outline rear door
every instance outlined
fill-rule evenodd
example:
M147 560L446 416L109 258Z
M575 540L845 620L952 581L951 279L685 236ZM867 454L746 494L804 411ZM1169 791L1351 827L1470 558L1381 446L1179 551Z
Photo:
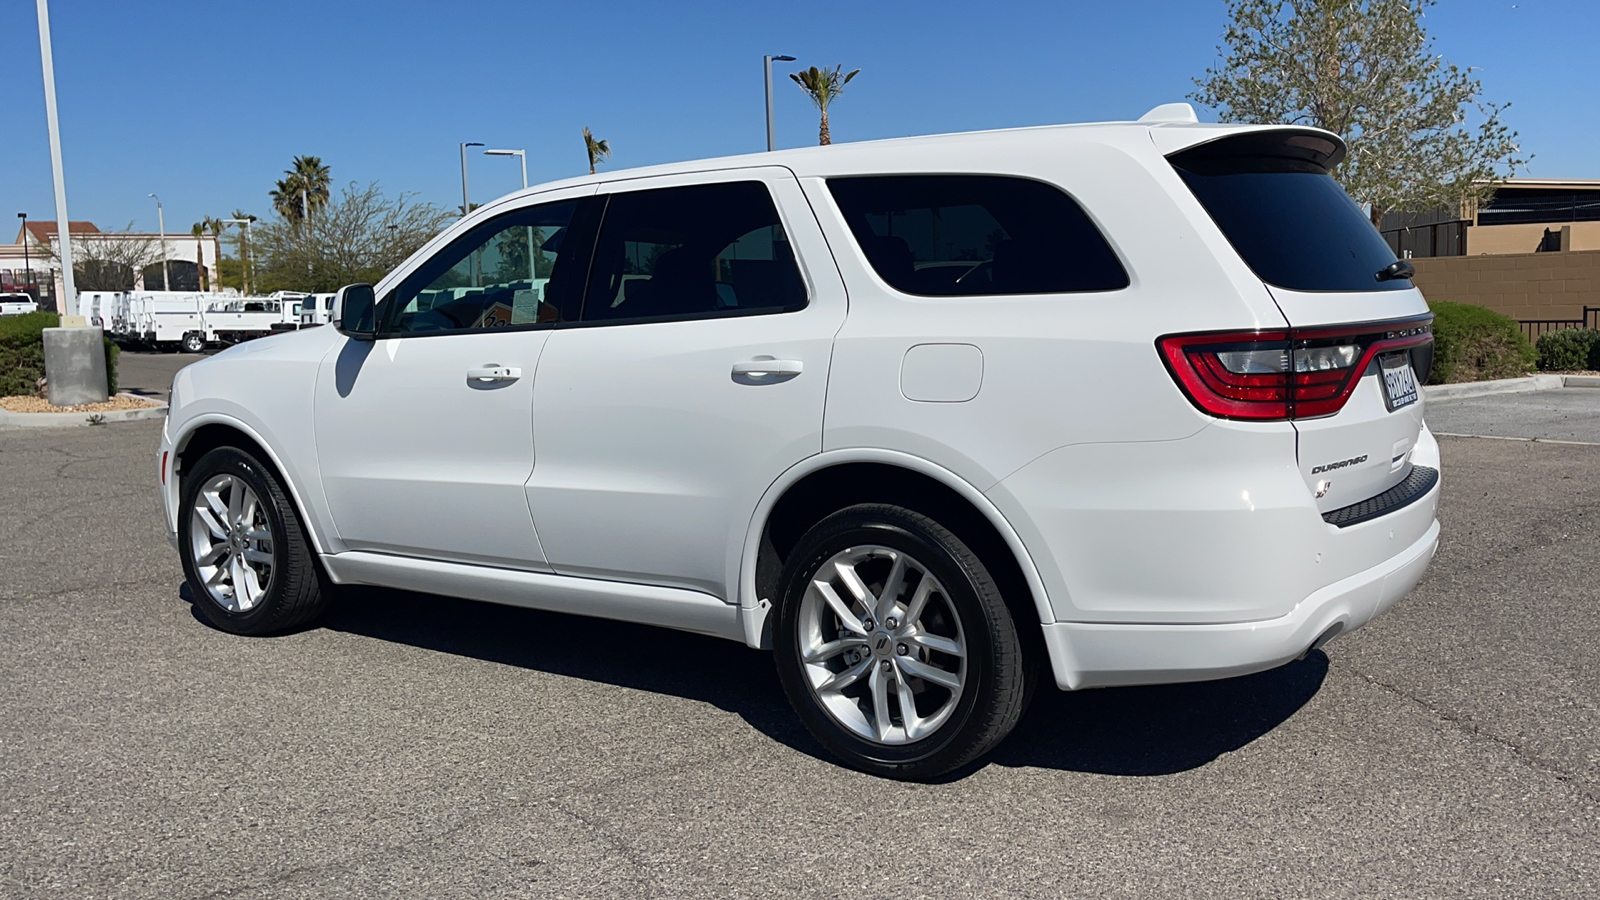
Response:
M549 564L558 573L691 588L732 601L739 554L758 498L785 469L820 450L832 340L845 316L843 283L798 183L787 169L766 167L625 181L601 186L606 205L581 314L552 334L539 365L533 408L537 464L526 487Z
M1423 426L1422 383L1432 362L1431 314L1421 294L1409 281L1409 264L1400 264L1367 216L1329 174L1343 157L1344 147L1334 136L1301 128L1238 133L1168 157L1236 251L1266 285L1291 328L1287 364L1294 387L1293 415L1301 473L1322 512L1357 503L1393 487L1410 473L1410 456Z

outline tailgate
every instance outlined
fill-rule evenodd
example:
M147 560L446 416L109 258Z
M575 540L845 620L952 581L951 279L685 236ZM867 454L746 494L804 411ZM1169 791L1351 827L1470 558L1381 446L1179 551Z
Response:
M1427 324L1428 309L1419 291L1350 294L1296 292L1270 286L1271 293L1297 334L1313 335L1315 344L1356 347L1357 359L1365 359L1348 400L1332 415L1294 419L1300 471L1321 512L1345 507L1380 494L1402 481L1411 472L1410 457L1422 428L1424 411L1421 383L1431 362L1431 343L1415 343Z

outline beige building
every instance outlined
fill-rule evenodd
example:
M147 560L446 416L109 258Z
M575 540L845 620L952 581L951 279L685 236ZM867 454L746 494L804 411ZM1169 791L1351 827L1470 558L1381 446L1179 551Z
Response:
M1399 257L1410 258L1493 255L1600 249L1600 179L1508 179L1497 190L1493 198L1481 206L1421 213L1389 213L1384 216L1379 229Z
M91 221L74 221L69 223L79 290L197 290L215 274L220 250L216 236L208 232L198 238L189 233L158 234L102 231ZM56 221L26 221L12 245L0 245L0 290L29 292L48 306L64 287L59 265L60 243L59 231ZM94 285L84 281L86 265L93 270ZM162 287L166 277L170 277L171 287Z
M1411 259L1416 268L1415 282L1429 300L1459 302L1486 307L1519 320L1530 339L1559 328L1600 325L1600 180L1542 179L1511 179L1498 189L1493 199L1475 208L1385 215L1379 229L1397 255Z

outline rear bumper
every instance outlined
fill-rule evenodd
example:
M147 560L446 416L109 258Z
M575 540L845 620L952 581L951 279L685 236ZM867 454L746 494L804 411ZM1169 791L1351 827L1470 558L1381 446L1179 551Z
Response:
M1322 636L1337 626L1341 635L1369 622L1411 591L1422 577L1437 548L1439 526L1436 518L1420 539L1384 562L1313 592L1285 616L1261 621L1220 624L1053 623L1042 626L1056 682L1061 689L1198 681L1232 677L1277 667L1302 655ZM1418 502L1433 513L1439 489L1437 484Z

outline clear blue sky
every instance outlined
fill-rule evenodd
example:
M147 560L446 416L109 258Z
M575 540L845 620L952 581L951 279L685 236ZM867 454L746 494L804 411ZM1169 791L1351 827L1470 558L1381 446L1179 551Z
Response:
M184 232L204 215L269 211L267 192L295 153L320 155L337 183L371 180L449 207L460 202L458 141L527 149L532 183L586 172L580 129L586 125L614 146L611 169L763 149L762 53L795 55L800 63L863 69L831 112L835 141L1048 123L1134 118L1158 103L1181 100L1215 56L1226 15L1223 0L1084 2L852 2L818 5L743 2L651 3L621 0L604 3L243 0L56 0L51 11L70 212L107 228L156 229L152 191L162 195L169 231ZM1451 61L1477 67L1490 100L1513 103L1506 119L1520 134L1535 176L1600 178L1600 100L1594 59L1600 43L1600 4L1592 0L1446 0L1427 17L1436 50ZM0 101L6 127L0 147L0 212L54 219L34 2L7 0L0 7L7 63ZM775 75L779 146L814 144L817 115L781 70ZM469 161L474 202L482 202L519 187L516 161L474 155Z

